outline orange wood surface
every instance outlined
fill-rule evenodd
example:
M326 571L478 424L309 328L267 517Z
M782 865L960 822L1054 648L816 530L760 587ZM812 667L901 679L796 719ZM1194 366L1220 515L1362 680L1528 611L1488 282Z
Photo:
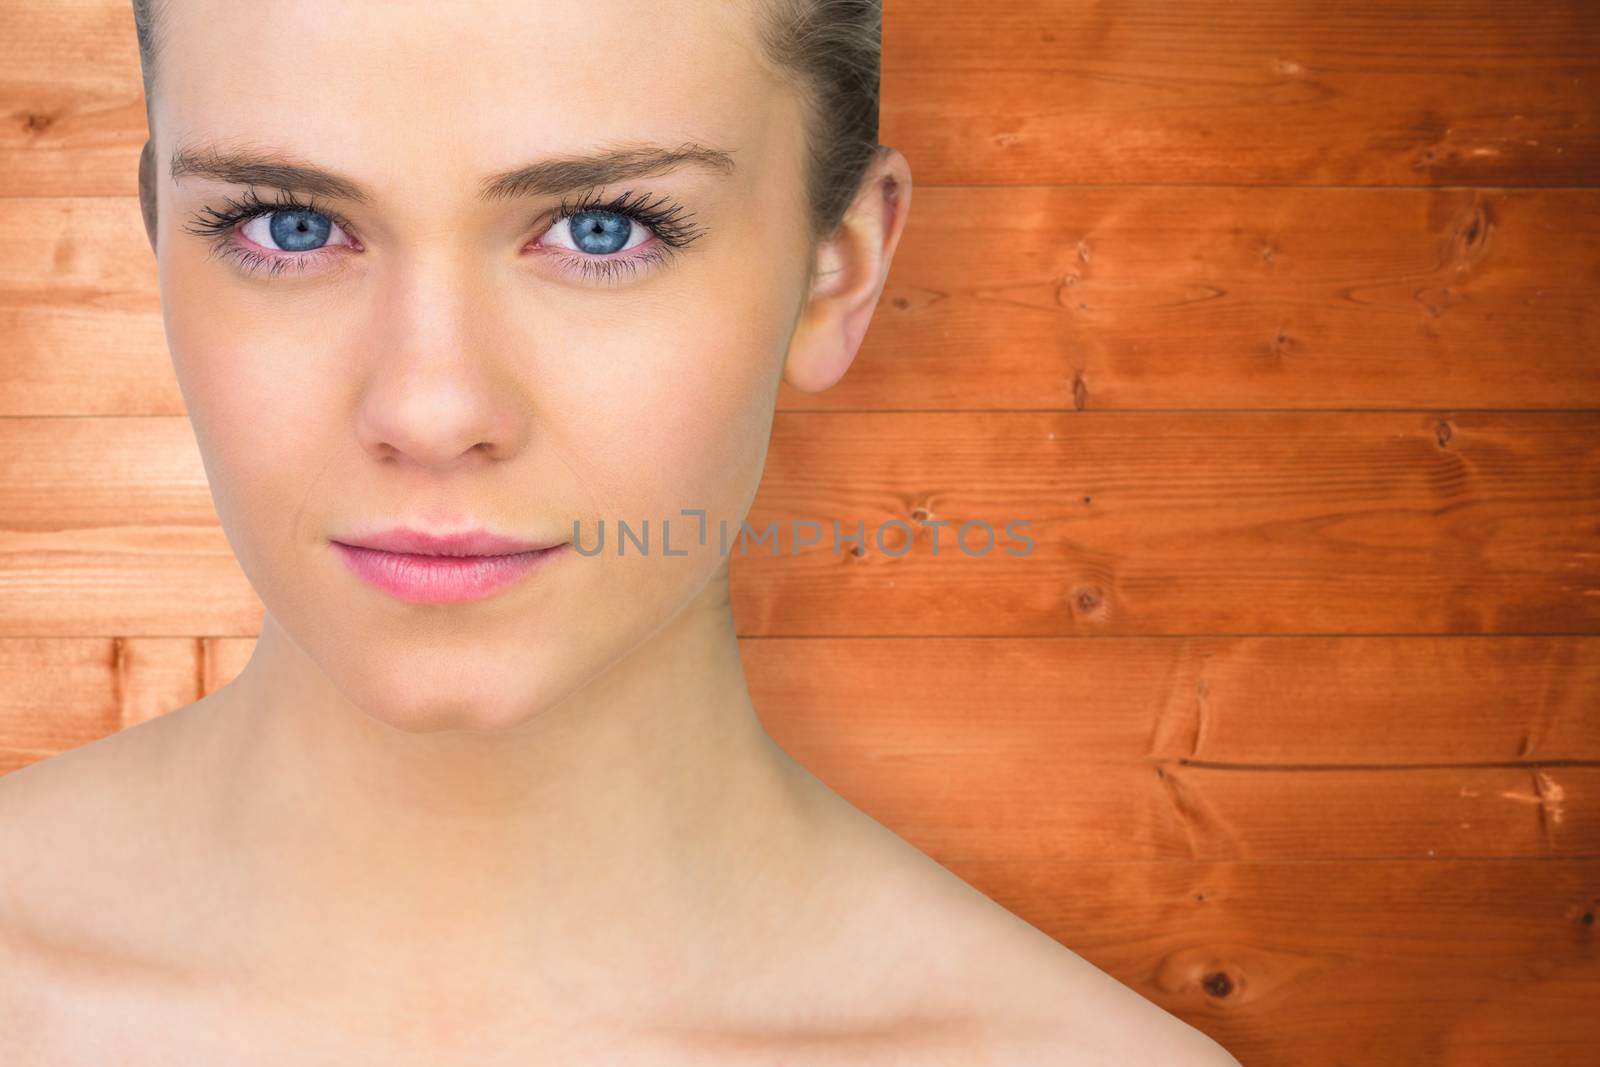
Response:
M886 5L881 139L907 153L916 179L913 215L856 367L823 395L782 389L767 471L749 523L901 521L917 528L909 551L755 553L734 559L735 612L752 692L773 737L849 799L1040 929L1219 1040L1247 1065L1583 1063L1600 1043L1600 506L1600 4L1440 0L1404 3L920 0ZM164 713L228 682L248 658L262 611L220 530L165 347L155 275L134 193L145 118L131 13L125 0L16 1L0 6L0 604L0 774ZM931 525L1029 519L1031 556L931 554Z

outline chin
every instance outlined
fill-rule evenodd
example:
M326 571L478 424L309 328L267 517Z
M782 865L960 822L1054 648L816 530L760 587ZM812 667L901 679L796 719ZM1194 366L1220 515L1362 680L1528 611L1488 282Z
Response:
M346 690L346 697L369 717L394 729L413 734L465 733L470 734L503 734L517 731L538 719L542 710L554 703L552 696L540 690L518 689L494 672L477 679L475 685L453 671L440 676L421 678L398 671L377 684Z

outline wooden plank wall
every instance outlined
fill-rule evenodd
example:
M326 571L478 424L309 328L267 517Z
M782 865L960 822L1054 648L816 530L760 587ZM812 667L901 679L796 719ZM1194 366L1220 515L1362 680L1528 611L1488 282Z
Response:
M782 392L767 475L750 520L949 520L1031 518L1038 546L1029 557L930 555L922 528L914 552L735 559L735 606L752 686L773 736L836 789L1013 911L1221 1041L1246 1064L1546 1064L1594 1055L1600 986L1600 231L1600 6L1586 1L1337 0L904 1L885 12L882 140L906 152L916 175L913 215L858 365L829 393ZM0 13L0 769L12 769L175 708L228 681L248 657L262 611L220 532L164 345L154 271L134 197L144 115L131 18L126 0L13 1Z

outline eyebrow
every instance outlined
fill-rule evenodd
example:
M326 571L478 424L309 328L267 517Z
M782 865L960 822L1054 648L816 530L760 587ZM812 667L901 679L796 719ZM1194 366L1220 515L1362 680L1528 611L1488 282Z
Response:
M486 177L480 185L479 198L486 201L550 195L666 172L687 165L701 166L726 176L736 168L730 151L687 141L676 148L646 143L621 144L592 153L552 157ZM361 203L369 203L374 196L358 181L276 150L207 146L181 146L172 153L169 170L175 182L189 175L243 185L258 185Z

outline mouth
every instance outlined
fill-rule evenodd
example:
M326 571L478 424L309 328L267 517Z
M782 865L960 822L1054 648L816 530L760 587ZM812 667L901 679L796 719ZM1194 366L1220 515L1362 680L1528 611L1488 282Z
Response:
M411 603L453 603L483 599L501 591L549 565L564 554L567 543L539 543L512 538L481 530L445 535L432 534L408 528L398 528L330 540L333 546L353 573L383 591Z
M396 527L335 538L334 543L356 547L403 554L453 557L510 555L555 547L555 543L526 541L480 529L448 534L438 534L407 527Z

